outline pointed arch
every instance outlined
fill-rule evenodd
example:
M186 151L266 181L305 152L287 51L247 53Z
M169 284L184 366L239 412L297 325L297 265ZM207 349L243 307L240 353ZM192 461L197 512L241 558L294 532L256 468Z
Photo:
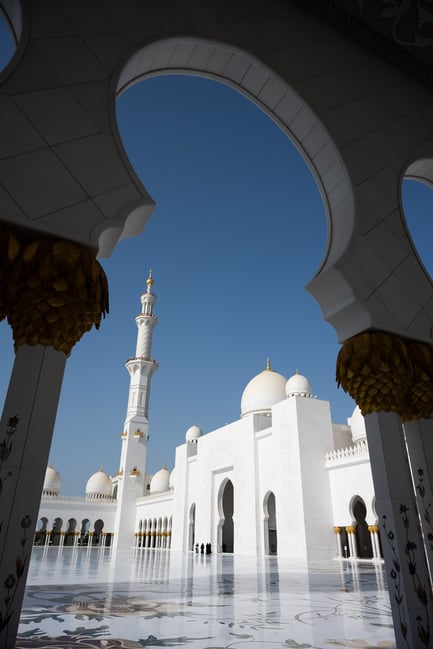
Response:
M40 546L44 545L46 541L47 533L48 518L44 517L41 517L38 523L37 529L35 533L34 541L34 545Z
M359 495L355 495L351 501L351 511L353 522L353 526L356 530L356 537L357 553L359 558L373 558L373 553L371 539L366 520L367 509L364 501Z
M217 507L219 513L218 534L218 547L222 552L233 553L234 549L234 487L232 482L229 478L225 478L221 484L219 489Z
M265 554L270 555L277 555L277 530L276 507L276 502L274 493L272 491L268 491L265 495L263 502L264 522L264 542Z
M86 518L82 520L81 524L79 542L80 545L87 545L89 541L89 535L90 523L89 519Z
M51 533L51 544L54 545L58 545L60 544L61 534L63 524L63 520L59 517L58 517L54 520L53 527Z
M72 518L68 520L68 526L66 530L65 537L64 545L67 546L72 546L74 545L75 537L75 533L77 522L75 518Z
M187 547L189 551L193 551L195 543L195 531L196 511L196 507L195 503L192 503L189 510L189 514L188 537L188 545Z

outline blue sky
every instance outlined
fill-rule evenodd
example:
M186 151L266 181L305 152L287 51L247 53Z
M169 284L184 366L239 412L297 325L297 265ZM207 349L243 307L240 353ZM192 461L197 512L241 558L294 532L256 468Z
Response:
M150 407L150 439L147 470L155 473L164 463L173 468L175 446L184 442L185 429L196 422L205 433L239 417L241 393L249 380L264 368L269 355L272 368L289 377L297 370L309 378L315 395L330 402L334 422L345 423L355 403L335 384L335 361L339 347L334 329L323 320L319 307L304 287L318 269L326 248L326 219L317 185L298 152L278 127L260 110L227 86L202 78L171 76L149 79L133 87L118 100L117 114L124 145L139 177L157 204L142 236L119 243L109 260L101 260L110 284L110 313L98 332L93 330L76 345L67 364L50 457L62 477L62 495L82 495L87 478L101 466L110 474L117 472L129 384L125 360L135 353L136 331L135 318L150 266L154 272L158 325L154 333L153 355L161 365L153 378ZM405 183L404 202L421 255L429 263L431 235L432 191L418 183ZM4 398L13 359L11 335L7 323L0 324L0 399ZM0 69L9 52L0 26Z

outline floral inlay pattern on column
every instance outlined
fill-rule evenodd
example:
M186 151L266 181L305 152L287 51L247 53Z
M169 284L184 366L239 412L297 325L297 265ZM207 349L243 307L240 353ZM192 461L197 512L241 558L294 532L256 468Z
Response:
M15 560L15 572L10 572L1 586L0 630L0 634L6 628L14 611L14 602L20 580L22 577L31 553L31 546L29 551L26 546L29 538L26 531L31 527L32 523L30 516L26 514L21 521L21 527L23 531L20 540L20 549ZM2 473L3 466L12 451L12 438L17 429L19 420L17 415L9 418L6 429L6 436L0 444L0 498L2 493L4 482L14 474L10 469L5 476ZM0 533L1 533L4 521L0 521Z
M9 418L6 429L6 435L0 444L0 498L2 493L5 481L12 476L12 472L9 470L4 474L4 465L9 457L12 450L12 438L18 426L18 418L16 415ZM3 521L0 521L0 534L2 529Z
M423 646L428 647L430 642L430 623L428 609L429 596L426 586L422 581L417 571L417 553L419 550L417 544L409 538L410 519L409 514L410 508L403 504L400 504L400 513L405 533L405 541L404 552L407 562L407 566L412 580L413 588L419 602L424 608L424 616L418 615L416 619L417 625L418 636ZM387 541L393 556L392 560L393 566L390 572L390 590L393 585L394 591L394 598L398 606L400 618L400 628L403 638L407 639L408 624L403 612L403 597L401 583L401 563L394 540L395 536L393 531L387 529L386 520L386 515L383 515L383 521L382 526L385 532Z

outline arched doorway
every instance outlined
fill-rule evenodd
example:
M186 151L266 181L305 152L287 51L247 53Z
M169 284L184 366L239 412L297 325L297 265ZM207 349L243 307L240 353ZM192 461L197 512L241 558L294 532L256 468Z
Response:
M35 534L34 543L35 545L39 545L40 546L45 544L46 540L48 520L46 517L42 517L39 522L37 530Z
M80 546L81 545L87 545L89 540L89 533L90 523L89 519L83 519L81 525L79 541Z
M263 506L264 510L264 540L265 554L272 555L277 555L277 531L276 510L275 497L274 493L271 491L265 495Z
M367 514L366 506L363 500L360 496L355 496L352 502L352 514L355 521L357 552L359 558L372 558L373 554L370 534L366 520L366 512Z
M93 545L100 545L102 540L102 532L104 525L104 524L103 520L99 519L97 520L96 520L94 524L93 539L92 541Z
M234 489L233 484L229 478L220 487L218 503L218 510L220 514L220 520L218 530L219 542L218 544L222 552L233 553L234 549L234 524L233 520L234 506Z
M57 517L54 521L54 522L51 534L51 545L58 545L60 544L62 525L63 527L63 522L61 518Z
M195 527L196 507L194 502L190 508L189 517L188 540L188 550L193 551L195 543Z
M75 535L75 531L77 522L76 519L72 518L68 520L68 526L65 534L65 538L64 545L66 546L70 546L74 545Z

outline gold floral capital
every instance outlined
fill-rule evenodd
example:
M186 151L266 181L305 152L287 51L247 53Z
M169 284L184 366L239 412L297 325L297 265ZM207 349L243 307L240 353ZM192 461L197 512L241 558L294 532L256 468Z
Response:
M45 239L36 241L24 246L12 235L6 231L0 229L0 254L2 258L0 265L1 276L0 287L0 314L6 315L12 329L16 348L24 344L50 346L69 355L74 344L79 341L83 334L94 326L99 329L101 319L108 311L108 284L104 271L94 256L86 247L69 241Z
M353 526L347 526L345 529L348 534L356 534L356 528Z
M341 527L335 526L334 528L334 532L337 534L341 534L342 530L341 531Z
M359 406L363 415L384 411L396 412L405 421L427 418L433 418L433 346L426 343L403 338L397 335L385 332L374 331L361 333L344 342L337 359L336 378L338 384L349 393Z

